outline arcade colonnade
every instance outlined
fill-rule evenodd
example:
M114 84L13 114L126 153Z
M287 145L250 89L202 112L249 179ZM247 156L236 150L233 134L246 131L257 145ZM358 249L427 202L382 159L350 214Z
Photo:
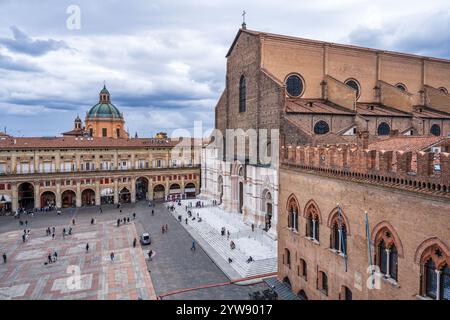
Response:
M198 194L199 188L199 175L195 173L169 175L157 175L121 176L106 178L93 177L62 179L17 181L10 183L4 183L0 180L0 210L7 211L15 211L19 208L29 209L34 208L43 208L48 206L65 207L79 207L108 204L131 203L141 200L162 200L192 198Z

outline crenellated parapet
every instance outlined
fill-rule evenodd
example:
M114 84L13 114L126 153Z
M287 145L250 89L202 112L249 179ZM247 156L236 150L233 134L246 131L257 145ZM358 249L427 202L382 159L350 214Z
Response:
M439 153L425 152L370 150L361 148L356 145L351 144L347 145L319 146L283 146L281 164L286 167L317 171L324 174L335 175L351 179L361 180L382 185L389 185L419 191L432 192L438 195L443 195L450 198L450 153L443 152Z

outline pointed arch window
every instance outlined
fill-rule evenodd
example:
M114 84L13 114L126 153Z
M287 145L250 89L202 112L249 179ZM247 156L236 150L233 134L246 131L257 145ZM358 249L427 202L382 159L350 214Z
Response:
M240 79L239 86L239 112L245 112L246 110L246 80L244 75L242 75Z
M288 228L294 231L298 231L298 212L299 212L297 203L295 199L296 198L291 198L288 203L289 203L288 208Z
M337 211L333 217L331 221L331 231L330 244L330 248L335 250L339 253L343 253L343 254L347 255L348 251L347 250L347 229L346 222L342 216L341 219L341 223L339 223L339 217Z
M423 269L421 280L422 295L423 295L436 300L450 300L450 270L449 265L450 257L441 249L439 245L435 244L427 248L422 255L421 264Z
M306 228L306 237L310 238L312 240L319 241L319 225L320 221L318 211L315 205L311 204L306 210L306 221L307 219Z

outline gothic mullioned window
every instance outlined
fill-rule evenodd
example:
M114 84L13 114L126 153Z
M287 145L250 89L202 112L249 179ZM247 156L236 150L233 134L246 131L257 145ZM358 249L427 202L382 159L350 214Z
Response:
M311 238L309 239L313 240L319 241L319 225L320 221L318 209L314 203L310 203L305 211L306 221L307 219L306 230L306 237Z
M398 252L394 237L392 232L386 227L384 227L376 234L375 241L377 247L376 251L375 260L376 265L379 267L380 271L385 277L390 278L396 280L398 279Z
M346 85L352 88L356 91L356 99L359 99L360 95L360 86L357 80L353 79L349 79L345 81L345 83Z
M421 259L422 272L421 273L421 295L437 300L450 300L450 256L437 244L433 244L425 249L422 254Z
M345 253L347 256L347 229L346 222L343 216L341 215L340 224L339 221L339 217L337 212L335 212L331 221L331 229L330 244L330 248L335 250L339 253Z
M239 112L245 112L246 110L246 80L244 75L242 75L240 79L239 86Z
M303 81L300 76L293 74L295 75L290 75L286 80L286 89L289 95L293 97L299 97L303 92L304 86Z
M380 123L377 130L379 136L380 135L389 135L390 131L390 126L385 122L381 122L383 123Z
M439 125L435 124L433 124L430 129L430 133L435 136L440 136L441 134L441 129Z
M288 214L288 228L294 231L298 231L298 217L299 207L295 197L291 196L289 200L288 201L288 208L287 206Z
M329 132L329 127L328 123L322 120L321 120L317 122L314 127L314 133L317 134L325 134Z

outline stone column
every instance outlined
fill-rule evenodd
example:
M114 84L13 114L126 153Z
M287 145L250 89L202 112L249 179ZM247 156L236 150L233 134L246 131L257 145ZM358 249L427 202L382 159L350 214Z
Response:
M18 202L18 194L17 183L12 183L11 185L12 191L12 195L11 199L12 203L12 211L16 211L17 210L19 205Z
M389 279L390 275L390 249L385 249L386 253L386 275Z
M61 196L62 198L61 191L61 181L57 181L56 184L56 193L55 198L56 203L55 205L59 208L63 207L62 206L62 201Z
M99 206L101 204L100 189L100 180L98 179L96 179L95 184L95 205Z
M118 178L114 178L114 204L118 204L119 202L119 197L118 182Z
M35 192L34 198L35 208L39 208L41 207L40 190L40 183L38 182L34 184L34 194Z
M148 200L153 200L153 186L154 188L152 178L149 178L148 190L147 197Z
M133 177L129 180L131 180L131 203L135 203L136 201L136 179L137 178Z
M440 300L440 280L441 282L440 278L441 272L440 270L435 270L436 274L436 281L437 285L436 292L436 300Z
M81 207L82 204L81 199L81 184L80 180L77 180L76 183L76 207Z

